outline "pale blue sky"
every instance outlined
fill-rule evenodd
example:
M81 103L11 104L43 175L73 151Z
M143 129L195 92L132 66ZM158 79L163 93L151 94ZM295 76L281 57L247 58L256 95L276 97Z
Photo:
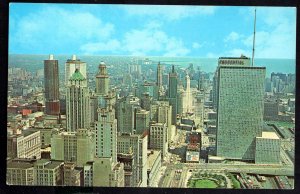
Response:
M139 5L95 5L73 4L35 4L11 3L9 11L9 54L66 54L89 55L126 55L149 56L180 56L203 57L238 56L242 54L251 57L253 35L254 7L210 6L161 6ZM296 38L296 9L287 7L257 7L256 58L295 58Z

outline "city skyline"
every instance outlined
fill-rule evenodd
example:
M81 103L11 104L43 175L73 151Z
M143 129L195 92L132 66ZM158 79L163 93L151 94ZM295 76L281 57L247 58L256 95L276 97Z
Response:
M218 63L218 74L212 79L208 73L202 71L191 64L185 69L173 66L166 69L159 63L148 59L132 61L123 69L116 68L127 62L118 60L111 73L105 72L106 65L102 60L99 64L100 71L92 74L85 72L86 63L74 55L65 64L65 78L70 81L60 91L60 115L50 115L46 113L47 107L43 82L46 78L39 70L34 75L21 68L9 68L9 74L7 140L7 185L30 185L102 187L142 187L201 188L290 189L294 188L294 174L295 86L295 74L272 73L270 78L265 79L265 67L250 67L250 57L220 57ZM243 142L248 142L246 146L249 156L244 157L245 148L237 144ZM217 93L219 103L217 107L212 107ZM232 151L229 156L219 148ZM21 170L22 176L16 177L16 170ZM148 63L156 66L152 71ZM95 82L86 83L91 77ZM141 68L142 64L146 65L150 68ZM259 127L259 133L252 135ZM102 93L97 88L105 89ZM236 140L236 144L228 143ZM231 156L236 152L239 156ZM55 57L50 54L50 60ZM62 77L61 82L67 80ZM176 118L174 125L172 118ZM71 70L74 65L76 69Z
M176 56L201 57L239 56L243 54L251 57L253 36L254 7L212 6L168 6L146 5L93 5L71 4L35 4L13 3L10 5L9 28L9 54L44 54L51 53L56 54L101 55L126 55L149 56ZM295 58L296 26L296 9L289 7L257 7L256 40L256 58Z

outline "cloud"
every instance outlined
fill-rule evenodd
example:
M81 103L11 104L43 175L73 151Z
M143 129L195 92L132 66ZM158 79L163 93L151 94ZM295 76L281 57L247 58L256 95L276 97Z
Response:
M120 49L121 47L121 45L119 41L115 39L111 39L113 40L108 40L107 42L103 42L89 43L85 44L80 47L80 50L86 55L90 55L100 53L104 51L109 51L117 53Z
M179 20L179 19L191 17L201 15L210 15L214 14L217 8L213 6L185 6L171 5L173 6L167 5L137 5L127 6L121 5L123 6L119 6L130 16L144 16L153 18L153 17L157 18L161 18L169 20Z
M211 58L228 57L240 57L242 55L249 57L253 56L252 55L251 51L249 50L244 49L240 48L236 48L234 49L228 50L224 52L216 53L210 52L206 54L206 57Z
M52 49L56 49L60 48L62 44L79 47L82 42L93 40L99 41L110 37L114 30L114 25L102 21L89 12L71 11L54 6L46 7L34 13L28 14L15 23L16 29L12 35L11 33L12 42L17 45L25 49L30 49L35 46L35 50L43 49L45 46Z
M192 47L195 49L201 48L203 46L199 44L200 43L194 42L193 41Z
M237 33L233 31L233 32L230 33L224 40L224 42L236 41L237 40L242 37L240 36L242 35L240 35Z
M174 37L170 37L156 25L153 29L153 23L151 22L145 25L144 29L134 29L130 31L125 34L123 44L125 49L127 53L131 55L140 54L145 55L153 53L161 53L165 56L185 56L190 51L184 45L183 41L179 39Z
M258 58L295 58L296 54L296 13L295 9L291 8L257 8L257 21L261 21L264 25L257 25L257 28L255 44L255 57ZM253 40L253 34L250 34L242 41L248 50L252 50Z
M250 51L248 50L237 48L239 49L233 49L226 52L225 52L224 56L229 57L240 57L242 55L249 57L252 56Z
M173 37L171 39L170 37L166 46L166 53L162 56L171 56L169 57L178 56L186 56L190 51L189 49L185 48L185 47L182 41L180 40L178 40Z

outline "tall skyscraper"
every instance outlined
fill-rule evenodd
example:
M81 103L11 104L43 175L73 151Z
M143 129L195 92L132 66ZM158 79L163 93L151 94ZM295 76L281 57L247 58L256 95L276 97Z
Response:
M109 86L107 73L106 72L104 63L99 65L100 71L98 75L104 75L104 77L96 77L96 79L100 79L97 86L103 87L101 86L105 85L106 89L101 88L95 89L98 97L98 107L97 109L98 115L96 119L94 129L96 138L95 143L95 155L94 162L92 167L93 171L93 186L124 186L124 164L117 162L117 121L115 117L115 111L114 107L115 103L115 93L112 91L108 91ZM100 80L103 78L105 80Z
M185 90L186 94L185 105L185 112L191 112L192 110L192 99L193 101L190 88L190 78L188 74L187 74L185 78L186 80L186 86Z
M160 61L157 66L157 79L158 93L158 97L162 95L163 90L162 85L163 84L162 81L162 74L163 72L162 67L160 63Z
M218 105L218 68L221 66L242 66L247 67L245 66L250 66L250 58L244 57L246 56L241 55L241 57L220 57L218 60L218 66L213 78L213 83L212 96L213 106L214 110L216 110Z
M70 131L75 131L80 128L84 128L85 129L89 128L90 124L90 120L89 118L90 114L89 107L90 109L89 96L89 90L87 86L87 82L86 78L82 75L78 68L76 69L69 80L69 82L67 88L66 102L67 120L67 130Z
M96 143L96 147L95 145L96 153L96 157L103 158L112 158L112 162L115 163L117 162L117 153L116 155L117 147L117 121L115 118L115 114L113 109L99 108L98 111L98 122L97 120L95 125Z
M107 95L109 90L109 76L108 76L105 63L102 61L99 66L99 70L97 75L96 76L96 94L101 95Z
M117 105L117 109L116 114L117 112L118 131L120 132L129 133L133 133L135 126L135 121L136 121L135 117L136 109L140 107L139 104L140 100L138 98L131 95L128 96L118 100Z
M67 87L70 77L72 76L76 69L78 69L85 79L87 79L87 72L86 63L81 61L81 60L76 58L76 55L72 55L72 59L68 59L66 63L65 64L65 84ZM86 85L87 87L87 82Z
M169 73L169 85L168 92L170 105L172 106L172 124L174 125L176 124L177 114L177 73L175 72L174 65L172 67L172 72Z
M217 155L226 158L242 160L254 160L255 156L255 137L261 137L263 128L264 92L265 67L253 67L242 65L221 65L218 69L218 96L217 103L218 101L217 124L217 139L216 143L217 147Z
M58 115L60 112L59 91L59 75L58 60L54 60L54 59L53 55L50 55L48 60L44 60L44 80L45 96L46 114L53 115Z
M150 115L149 111L144 110L142 109L138 109L135 115L136 122L135 126L136 134L143 134L145 130L148 130L149 129Z

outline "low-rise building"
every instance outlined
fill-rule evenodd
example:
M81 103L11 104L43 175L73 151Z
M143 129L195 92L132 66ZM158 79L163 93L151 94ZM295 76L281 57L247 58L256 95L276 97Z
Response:
M93 161L89 161L84 165L83 170L83 186L88 187L92 187L93 185Z
M75 168L75 163L69 162L65 162L63 168L63 185L66 186L81 186L80 182L81 178L81 171L76 169Z
M118 162L123 163L124 165L124 186L127 187L133 187L135 186L134 179L133 175L136 170L136 164L135 166L134 156L133 152L128 152L130 153L119 153L117 154L117 158Z
M260 164L279 164L280 162L280 148L281 150L280 140L276 133L274 132L262 132L262 136L260 137L256 137L255 157L255 163Z
M94 160L92 170L93 168L93 186L98 187L124 187L124 164L122 163L116 163L112 162L112 158L111 157L109 158L95 158Z
M93 160L94 154L94 134L90 131L86 129L78 129L77 132L62 132L58 134L53 135L52 139L51 140L51 159L56 160L61 160L69 162L75 162L77 166L82 167L88 161L89 161Z
M34 185L34 164L36 160L34 159L17 159L13 160L7 161L6 182L9 185Z
M62 161L58 161L43 159L39 160L34 164L34 185L43 186L54 186L63 185L63 168L64 162Z
M41 146L40 135L40 131L36 130L23 130L21 134L16 134L8 135L7 138L7 149L8 157L13 158L33 158L40 159L41 157Z

